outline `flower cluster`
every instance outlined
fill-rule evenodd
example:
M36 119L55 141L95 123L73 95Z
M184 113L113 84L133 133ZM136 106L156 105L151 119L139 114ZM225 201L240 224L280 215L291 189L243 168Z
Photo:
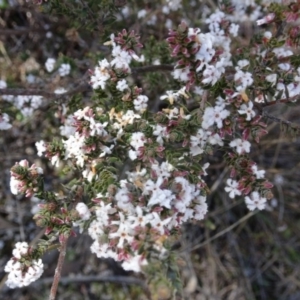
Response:
M120 188L117 188L113 194L106 193L106 195L98 194L93 201L97 204L91 209L95 212L92 217L86 207L82 202L76 208L80 215L82 220L91 218L91 222L88 230L90 236L95 240L90 250L99 257L107 258L109 257L121 262L123 267L127 270L140 271L142 265L147 263L146 257L149 254L145 251L150 249L151 245L155 245L158 250L163 251L162 245L156 245L156 241L162 236L169 236L171 231L178 230L183 222L194 219L199 220L203 219L207 211L206 197L201 192L200 184L201 177L198 185L192 184L185 178L185 174L178 172L169 162L164 162L160 164L156 161L150 167L127 173L127 179L122 180L120 184ZM145 240L149 245L149 249L145 248Z
M37 167L34 163L30 168L27 160L23 160L14 165L11 169L11 177L10 184L11 192L16 195L21 193L26 195L26 197L30 197L34 195L39 190L38 187L40 184L40 180L42 173L43 175L43 170L39 167Z
M43 264L41 259L34 259L32 255L32 250L26 242L19 242L15 244L15 248L13 251L13 256L7 263L4 269L5 272L9 273L7 278L6 285L11 288L22 287L27 286L33 282L40 278L43 272Z

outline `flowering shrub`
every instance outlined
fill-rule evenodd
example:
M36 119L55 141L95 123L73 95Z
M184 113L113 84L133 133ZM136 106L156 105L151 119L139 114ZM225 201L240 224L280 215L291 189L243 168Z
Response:
M100 258L111 258L119 262L125 270L140 272L155 259L165 259L171 249L170 238L179 236L181 227L185 222L203 220L208 210L207 196L209 191L205 178L209 169L209 156L220 150L229 171L225 189L230 198L242 197L249 210L264 210L272 196L272 185L265 177L265 172L250 158L251 148L267 134L265 120L264 108L279 103L294 103L300 93L300 64L294 46L298 45L299 27L295 22L298 18L300 2L292 1L289 5L260 1L260 6L253 1L220 1L217 11L206 10L201 28L194 27L191 23L183 21L178 25L173 24L169 17L182 9L182 1L165 1L159 7L169 29L167 39L170 57L151 57L147 54L149 43L142 44L136 32L124 29L117 33L111 34L105 45L110 52L89 71L89 84L94 93L89 101L80 101L76 108L71 101L63 105L59 117L60 137L52 141L37 140L36 145L38 155L46 157L56 169L67 167L72 176L63 196L51 191L47 191L43 183L43 170L35 165L30 166L27 160L18 161L11 169L11 191L14 195L23 194L27 197L35 196L41 200L38 211L33 217L37 226L43 227L48 238L32 249L26 242L17 243L12 258L4 268L8 275L7 285L12 288L25 286L38 279L43 271L43 264L40 258L58 238L61 245L65 244L69 236L86 230L93 240L90 250ZM2 100L16 109L25 117L31 117L47 95L25 95L9 94L6 81L1 80ZM136 84L135 75L151 62L154 71L173 68L168 87L157 96L146 83L141 87ZM49 56L45 61L45 76L53 74L60 80L71 75L74 69L71 61L59 61ZM241 47L239 39L239 23L246 20L260 26L247 47ZM0 130L11 130L14 121L3 108L0 117ZM151 14L146 9L138 11L138 18L152 26L160 15ZM68 87L54 90L57 96L68 96ZM121 13L130 15L132 9L128 3ZM155 96L159 98L163 106L154 106ZM60 9L55 1L46 4ZM283 22L287 26L284 32L280 27ZM164 59L174 66L161 63Z

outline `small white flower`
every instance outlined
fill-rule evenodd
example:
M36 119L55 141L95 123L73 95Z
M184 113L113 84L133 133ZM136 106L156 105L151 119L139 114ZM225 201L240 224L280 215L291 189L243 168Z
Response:
M46 145L44 141L42 140L41 140L37 142L36 141L35 145L37 149L38 153L37 154L38 156L42 156L44 154L42 153L46 151Z
M184 67L186 68L176 69L173 71L173 75L174 79L177 79L183 82L187 82L189 80L189 76L188 76L190 72L190 69L188 67Z
M141 19L145 17L147 13L148 12L144 9L140 10L139 10L137 15L138 19Z
M265 79L269 82L272 83L272 86L276 83L277 79L277 74L274 73L274 74L267 75Z
M229 28L229 32L235 37L238 35L239 25L237 24L232 23Z
M131 137L130 144L135 150L138 150L139 148L144 146L146 139L145 135L141 132L134 132Z
M229 193L229 197L233 199L234 199L236 195L241 195L241 191L239 190L238 189L238 182L234 180L230 179L227 179L227 186L225 187L225 191Z
M238 154L243 154L245 152L249 153L250 151L250 146L251 146L250 142L238 138L230 142L229 146L233 148L235 147Z
M144 95L139 95L133 102L135 110L142 112L143 111L147 108L148 97Z
M266 198L260 196L258 192L256 191L255 191L251 193L250 197L245 197L245 201L248 209L252 211L256 209L262 210L265 209L266 205Z
M46 62L45 63L45 67L47 71L48 72L50 73L51 72L55 69L54 68L56 61L54 58L48 58Z
M90 218L91 214L89 209L85 203L81 202L76 205L76 209L79 214L81 219L84 220L88 220Z
M123 80L118 81L116 87L116 89L122 92L127 89L129 88L127 83L125 79L121 79Z
M142 256L137 254L136 252L133 256L128 259L125 260L122 264L123 269L129 271L140 272L141 270L141 266L146 265L148 264L147 260Z
M236 90L239 91L245 90L247 87L252 85L253 81L252 74L249 72L245 72L241 70L239 70L235 73L234 80L235 80L237 85Z
M254 117L255 117L256 114L254 110L253 109L253 102L251 101L250 100L247 106L247 104L243 104L241 105L239 110L238 111L239 114L246 114L246 120L249 121Z
M261 179L264 178L265 172L265 170L258 170L257 165L253 165L251 168L257 179Z
M2 115L0 112L0 130L7 130L11 128L12 126L9 122L9 117L6 113L2 113Z
M206 108L203 116L202 127L202 128L207 129L211 126L216 123L216 124L218 128L222 128L223 126L223 120L226 118L230 115L230 112L223 107L225 106L216 106L214 107L208 107Z
M0 89L4 89L7 88L7 84L4 80L0 80Z
M23 255L27 254L29 246L28 243L24 242L18 242L17 244L16 242L15 248L12 253L15 258L20 259L22 255Z
M59 67L58 71L61 77L68 76L66 75L70 74L71 68L70 64L63 64Z

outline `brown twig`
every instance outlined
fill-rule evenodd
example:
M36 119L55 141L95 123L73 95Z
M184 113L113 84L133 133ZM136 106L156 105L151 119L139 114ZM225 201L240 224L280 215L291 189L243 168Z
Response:
M31 96L33 95L46 97L44 98L60 99L67 96L71 96L77 93L84 92L92 88L89 84L85 83L80 85L76 88L72 90L62 94L57 94L43 90L39 89L30 89L14 88L10 88L0 89L0 96L2 95L6 95L19 96L17 95L26 96ZM137 67L132 69L132 73L143 73L159 71L172 71L174 67L171 65L151 65L149 66Z
M286 125L292 128L293 129L300 131L300 127L293 123L289 121L283 120L274 116L271 115L265 112L264 113L263 111L262 116L267 118L278 123Z
M214 240L218 238L226 233L230 231L236 227L240 224L244 222L251 217L257 213L257 211L253 211L255 212L250 212L246 215L233 224L216 234L210 238L207 239L203 242L193 246L193 247L186 249L181 250L180 252L183 252L187 250L190 251L192 251L200 248Z
M59 99L60 99L67 96L71 96L78 93L83 92L84 92L90 89L90 86L87 84L81 84L76 88L72 90L62 94L58 94L45 91L46 90L36 89L28 89L12 88L0 89L0 95L8 95L19 96L17 95L26 96L34 96L32 95L38 96L42 96L46 98Z
M161 65L152 65L140 67L132 68L132 73L144 73L160 71L172 71L174 70L174 66L172 65L163 64Z
M299 99L299 95L297 95L292 97L291 97L277 100L265 103L262 103L261 105L262 107L266 107L280 103L289 103L295 101Z
M112 276L97 275L99 276L87 276L65 277L61 277L60 279L60 283L63 284L81 283L102 282L116 283L120 284L131 285L137 285L141 287L149 298L150 300L150 292L146 282L138 278L127 276L116 276L110 275ZM34 287L35 285L48 284L50 283L54 280L51 278L44 278L42 279L38 281L40 282L33 283Z
M15 35L20 35L36 33L42 33L46 32L46 30L42 28L38 29L26 28L18 28L14 29L0 29L0 35L4 35L8 36Z
M49 300L55 300L59 282L60 282L61 274L62 269L66 253L66 250L68 238L67 235L61 242L60 252L57 265L55 272L53 281L52 286L50 291Z

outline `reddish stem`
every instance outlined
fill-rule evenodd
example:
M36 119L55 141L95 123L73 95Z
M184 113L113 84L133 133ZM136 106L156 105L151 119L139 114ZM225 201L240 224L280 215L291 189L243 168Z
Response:
M49 297L49 300L55 300L59 282L60 282L61 274L62 269L66 253L66 252L68 237L65 237L65 239L61 241L60 253L59 256L57 266L55 271L54 278L51 289Z

